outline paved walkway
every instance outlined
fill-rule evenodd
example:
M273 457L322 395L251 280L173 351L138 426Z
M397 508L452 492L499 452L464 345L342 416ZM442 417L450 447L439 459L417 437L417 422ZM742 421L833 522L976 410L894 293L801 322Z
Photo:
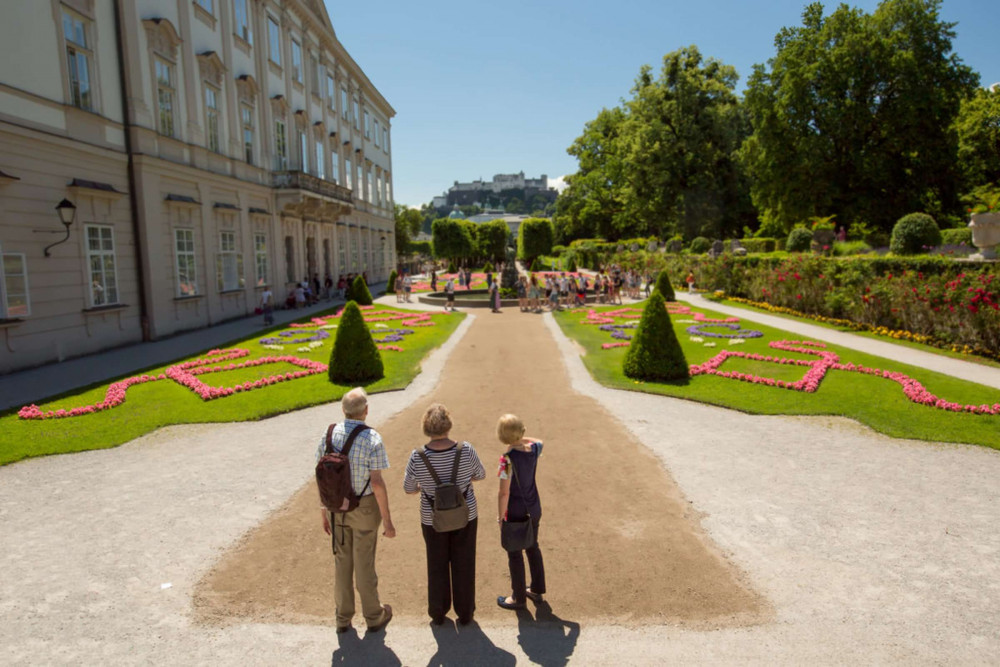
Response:
M553 457L543 490L551 609L486 618L468 628L429 629L423 609L401 608L385 633L336 635L328 626L244 621L218 626L197 623L196 584L232 549L246 543L309 480L316 433L340 412L334 403L251 423L186 425L162 429L118 448L24 461L0 469L0 662L7 664L481 664L810 664L990 664L1000 652L995 620L1000 604L1000 490L1000 452L985 448L893 440L840 418L760 417L668 397L606 389L595 384L550 315L534 316L507 309L500 315L478 312L461 325L449 342L422 364L423 371L407 390L373 396L371 419L379 429L416 408L439 386L458 401L502 382L517 401L519 382L541 383L569 403L598 401L607 426L644 445L601 456L582 445L570 411L552 414L536 427ZM636 620L626 614L601 620L571 605L556 583L593 564L601 540L590 532L594 522L572 517L604 510L602 478L623 468L662 472L676 481L685 516L700 523L710 539L773 611L753 625L710 627ZM542 322L558 348L541 378L482 377L475 373L471 318ZM660 513L615 511L617 538L634 541L633 558L669 564L682 553L649 547L634 526L659 521ZM402 461L396 458L387 476L398 530L416 531L402 508L414 501L401 493ZM600 474L574 478L560 464L569 453L609 464ZM380 541L379 558L422 562L422 552L398 548L401 538ZM642 581L620 589L615 604L650 597ZM542 331L532 337L506 336L504 355L533 343ZM492 404L458 418L469 423L493 414L507 406ZM561 495L593 490L583 507L567 508ZM444 368L452 354L465 362L454 379ZM410 582L385 581L384 586L423 586L421 576ZM479 606L491 605L495 590L482 590ZM577 534L577 539L554 540L557 529ZM483 509L489 511L489 488L482 488ZM296 541L284 558L300 555ZM504 569L501 552L493 568Z
M0 412L40 401L54 394L69 392L113 379L133 374L140 370L161 365L244 338L264 328L262 316L256 315L184 333L157 341L135 344L103 352L0 376ZM340 298L299 309L275 310L275 325L284 324L344 303ZM377 283L370 287L373 294L381 293L386 283Z
M797 320L771 315L750 309L720 304L706 299L700 294L692 295L678 290L677 298L699 308L703 308L794 333L803 336L919 367L991 387L1000 389L1000 368L994 367L953 358L847 332L838 331Z

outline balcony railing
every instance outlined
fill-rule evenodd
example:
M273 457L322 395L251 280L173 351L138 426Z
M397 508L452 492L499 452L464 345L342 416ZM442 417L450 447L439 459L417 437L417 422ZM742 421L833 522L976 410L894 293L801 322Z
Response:
M278 171L272 173L273 177L272 182L273 187L281 189L299 189L342 201L349 204L353 204L353 198L352 191L346 188L304 172L298 171Z

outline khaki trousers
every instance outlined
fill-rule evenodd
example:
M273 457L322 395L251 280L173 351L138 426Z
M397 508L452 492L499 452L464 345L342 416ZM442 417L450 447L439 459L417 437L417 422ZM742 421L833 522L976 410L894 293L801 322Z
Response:
M333 548L335 556L335 585L336 625L341 628L350 625L355 612L355 599L354 594L355 582L361 600L362 612L368 627L382 623L384 613L377 591L378 579L375 568L377 537L381 522L380 512L374 494L369 494L361 499L358 508L345 514L336 514L331 517Z

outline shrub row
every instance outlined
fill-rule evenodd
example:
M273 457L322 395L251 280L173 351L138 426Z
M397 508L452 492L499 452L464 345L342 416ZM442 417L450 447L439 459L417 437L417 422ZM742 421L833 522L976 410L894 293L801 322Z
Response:
M736 257L726 254L717 258L682 256L665 256L664 265L671 275L686 275L689 270L694 272L697 285L707 290L723 290L726 294L818 316L849 320L867 327L908 331L927 336L944 343L988 350L1000 350L1000 265L962 263L939 257L873 257L831 258L812 255L798 255L784 258L764 256Z

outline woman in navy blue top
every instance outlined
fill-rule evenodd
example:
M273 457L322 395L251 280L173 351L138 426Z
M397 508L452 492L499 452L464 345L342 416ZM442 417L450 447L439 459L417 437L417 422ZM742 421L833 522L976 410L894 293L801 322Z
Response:
M521 420L513 414L506 414L498 421L497 432L499 440L508 447L500 460L498 475L500 482L498 498L498 527L504 520L521 521L530 516L534 527L534 543L523 552L527 557L531 578L530 588L526 586L524 558L521 551L508 552L508 563L512 585L512 595L497 597L497 604L503 609L524 609L528 598L537 603L541 602L546 591L543 558L538 543L539 526L542 512L535 476L538 460L542 452L543 443L539 439L524 436L525 429Z

